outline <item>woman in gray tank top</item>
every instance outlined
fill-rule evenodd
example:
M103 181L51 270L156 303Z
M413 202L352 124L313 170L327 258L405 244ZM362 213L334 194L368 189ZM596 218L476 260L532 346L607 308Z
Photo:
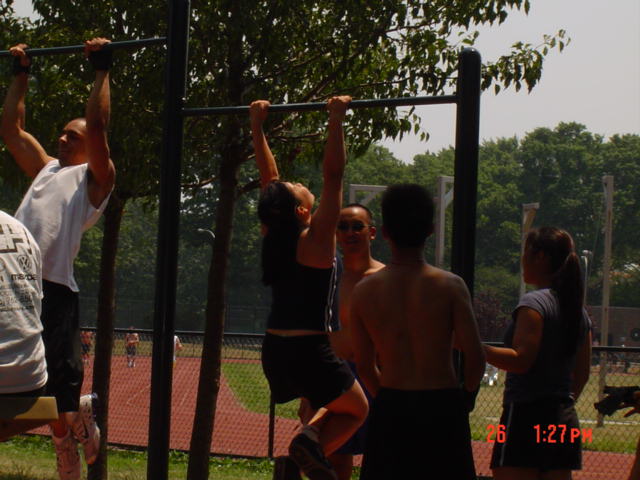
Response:
M513 479L571 479L571 470L581 468L581 440L572 434L580 429L574 405L588 379L590 366L591 346L590 321L583 307L583 290L581 269L572 238L566 231L552 227L542 227L529 232L526 238L522 262L524 281L538 288L522 297L512 315L512 320L505 335L505 347L485 346L488 362L507 371L502 416L496 430L491 466L495 480Z

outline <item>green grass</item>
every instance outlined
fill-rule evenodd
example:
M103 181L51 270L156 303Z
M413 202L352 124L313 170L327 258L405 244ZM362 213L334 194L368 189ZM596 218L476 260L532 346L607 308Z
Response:
M7 442L0 444L0 480L59 480L56 471L55 454L49 438L37 436L18 436ZM272 478L272 462L267 459L248 459L212 457L210 461L210 478L222 480L266 480ZM109 480L139 480L146 479L146 472L147 464L146 453L119 449L109 449ZM186 478L188 459L187 454L179 452L170 452L169 465L169 479L182 479Z
M270 392L267 381L262 370L261 364L257 363L223 363L222 367L222 371L228 383L242 405L248 410L255 412L269 414L269 406ZM286 418L294 419L298 419L298 399L285 404L277 405L276 410L276 415Z
M598 370L595 366L577 406L582 429L591 429L593 442L583 442L583 449L590 450L626 453L635 452L640 424L640 415L624 419L622 410L609 417L605 417L604 427L596 427L597 412L592 404L597 401L598 381ZM223 372L232 389L244 407L251 411L268 414L269 400L269 389L260 364L223 363ZM487 426L498 424L502 409L502 400L504 380L504 372L500 372L499 386L490 387L485 385L481 387L476 403L476 407L470 416L472 439L482 441L487 441ZM607 385L634 385L638 383L638 372L633 371L629 374L613 373L607 375ZM277 407L276 415L287 418L297 419L298 400Z

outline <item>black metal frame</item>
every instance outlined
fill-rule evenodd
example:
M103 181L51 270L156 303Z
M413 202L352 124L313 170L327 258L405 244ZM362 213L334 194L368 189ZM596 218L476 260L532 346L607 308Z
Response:
M152 37L154 38L139 39L111 42L103 48L106 50L110 50L130 48L139 48L152 45L163 44L166 42L166 37ZM52 55L75 53L84 51L85 45L81 44L82 45L76 45L55 47L33 48L26 48L25 51L30 57ZM11 52L8 50L2 50L0 53L0 57L11 56Z
M175 312L175 282L177 271L181 148L183 135L184 118L188 116L247 114L248 106L183 108L186 85L187 54L189 35L190 0L170 0L169 5L169 23L166 77L166 94L159 223L154 321L154 332L149 439L149 452L147 478L157 480L167 480L172 377L171 366ZM475 218L476 210L481 61L479 53L473 49L465 49L461 52L456 95L445 96L353 101L350 108L391 107L413 105L453 103L457 104L456 151L455 169L452 270L464 279L470 291L473 293L475 248ZM272 105L269 110L282 112L320 110L326 107L321 103Z

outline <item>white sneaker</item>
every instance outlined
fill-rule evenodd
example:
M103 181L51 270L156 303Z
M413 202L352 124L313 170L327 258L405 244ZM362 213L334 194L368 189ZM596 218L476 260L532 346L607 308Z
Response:
M57 458L57 468L60 480L80 480L81 472L80 460L77 447L77 442L70 429L65 437L59 438L52 434L53 441Z
M70 423L75 437L82 445L84 450L84 455L87 465L93 464L98 457L100 444L100 432L99 428L96 424L93 412L93 400L98 398L95 394L90 394L80 397L79 407L79 411L74 417Z

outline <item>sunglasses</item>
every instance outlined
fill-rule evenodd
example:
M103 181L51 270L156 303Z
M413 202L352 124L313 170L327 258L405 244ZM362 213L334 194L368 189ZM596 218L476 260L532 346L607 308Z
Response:
M346 232L350 230L354 232L360 232L364 230L365 228L369 228L368 226L362 223L358 222L352 223L354 224L344 223L342 222L337 225L337 230L342 232Z

